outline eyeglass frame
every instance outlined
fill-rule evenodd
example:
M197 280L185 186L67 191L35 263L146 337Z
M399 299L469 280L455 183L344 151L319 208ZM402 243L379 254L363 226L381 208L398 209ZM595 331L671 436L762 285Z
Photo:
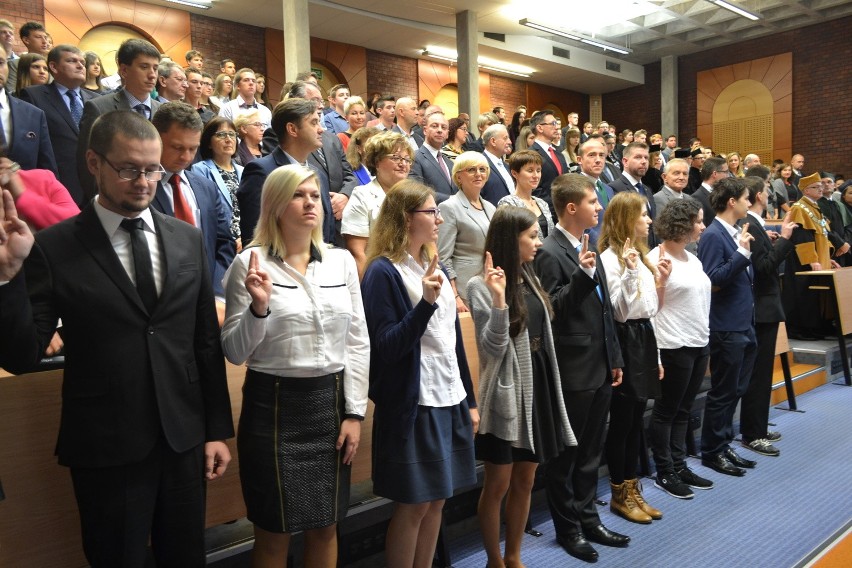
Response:
M220 130L213 134L213 137L221 139L230 138L236 140L238 136L237 132L233 131L225 130Z
M104 160L117 174L119 178L125 181L136 181L141 176L145 177L146 181L155 183L162 180L167 171L160 165L158 170L149 171L132 168L117 168L105 155L93 150L93 152ZM122 172L136 172L133 177L129 178L122 176ZM150 179L148 174L159 174L158 179Z
M413 213L425 213L433 215L435 219L439 219L443 217L440 210L437 206L433 208L421 209L414 209L410 211Z
M396 164L404 163L410 167L414 161L410 158L397 155L387 154L383 157L390 160Z
M466 173L470 175L474 175L478 173L482 175L488 175L490 169L486 166L473 166L461 170L459 170Z

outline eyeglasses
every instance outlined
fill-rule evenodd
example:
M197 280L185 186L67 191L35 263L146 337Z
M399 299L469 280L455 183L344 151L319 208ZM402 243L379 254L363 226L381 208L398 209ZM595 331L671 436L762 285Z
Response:
M233 131L219 131L214 134L214 137L221 139L237 139L237 133Z
M462 170L471 175L479 174L486 175L489 171L487 167L484 166L472 167Z
M560 123L557 121L553 121L551 122L545 122L539 123L543 126L549 126L554 127L558 125Z
M716 173L724 174L726 177L730 177L733 175L731 171L729 170L716 170Z
M247 125L254 126L260 128L264 130L268 127L268 125L264 123L258 121L258 122L247 123Z
M413 160L409 158L397 155L387 155L386 158L390 160L396 164L402 163L409 166L413 163Z
M117 172L119 178L126 181L136 181L140 176L144 176L147 181L152 182L156 182L161 180L166 172L161 165L157 170L140 170L133 168L119 168L114 165L102 154L94 152L99 156L113 169Z
M440 209L436 208L421 209L416 209L411 212L415 212L426 213L432 215L436 219L441 218L441 214Z

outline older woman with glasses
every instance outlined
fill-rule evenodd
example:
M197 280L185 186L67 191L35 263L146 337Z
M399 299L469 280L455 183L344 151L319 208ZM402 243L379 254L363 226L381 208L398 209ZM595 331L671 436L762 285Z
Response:
M225 117L215 117L208 122L202 133L199 150L202 161L192 165L192 171L209 179L214 182L219 190L219 199L228 215L231 235L236 244L236 251L239 252L242 248L239 222L240 218L238 201L236 195L242 175L243 167L237 163L234 158L237 152L237 134L235 125Z
M354 188L343 213L341 231L346 240L346 246L355 259L359 270L359 275L363 275L366 265L366 251L373 224L378 215L386 194L394 185L408 177L413 159L413 151L406 138L400 133L385 131L370 138L365 145L365 164L371 173L375 175L375 179L366 184Z
M268 125L261 122L260 114L257 110L240 114L233 120L240 140L238 150L239 162L244 166L250 162L264 155L261 142L263 137L263 134Z
M479 195L489 175L490 171L487 159L482 153L469 151L463 153L456 158L452 172L452 178L460 190L438 206L445 222L440 227L438 242L438 250L447 272L455 296L456 306L459 312L468 312L466 288L467 281L474 276L481 273L483 268L483 252L490 221L494 214L496 207Z

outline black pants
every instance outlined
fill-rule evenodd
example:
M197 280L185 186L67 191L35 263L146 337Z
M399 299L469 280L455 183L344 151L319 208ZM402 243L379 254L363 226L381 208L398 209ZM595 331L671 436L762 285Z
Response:
M757 346L757 351L752 376L747 390L741 401L740 422L740 430L743 440L747 442L766 437L768 426L768 422L777 335L779 323L759 323L755 326Z
M660 349L661 362L664 368L664 378L661 382L661 396L656 399L652 413L651 430L651 446L657 474L674 473L686 466L686 439L692 407L706 372L709 358L709 346L702 347L684 347L676 349Z
M71 468L72 480L80 514L84 553L92 568L144 568L146 561L149 536L157 567L201 567L205 565L205 497L203 444L184 453L175 453L162 438L149 455L140 463L101 468Z
M549 461L545 470L545 479L548 502L557 536L578 534L582 528L596 526L600 521L594 501L607 414L612 394L611 380L607 378L602 386L594 390L565 392L565 405L569 420L578 442L577 446L567 448L556 458Z
M611 483L620 484L627 479L634 479L637 475L641 432L643 427L643 419L647 401L614 394L611 401L609 430L606 439L605 448Z
M707 394L702 429L701 451L703 456L712 457L726 450L733 439L733 417L738 401L746 393L753 368L756 351L756 341L753 327L743 332L710 332L710 356L711 388Z

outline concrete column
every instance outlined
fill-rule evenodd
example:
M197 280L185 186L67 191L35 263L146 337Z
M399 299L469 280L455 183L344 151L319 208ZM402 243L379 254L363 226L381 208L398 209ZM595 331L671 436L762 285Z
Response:
M476 16L476 12L470 11L464 11L456 14L456 38L458 57L457 63L458 67L458 84L459 112L470 113L472 125L476 125L476 117L480 114L479 101L478 74L478 38Z
M308 0L283 0L284 46L285 81L295 81L297 75L301 72L309 71L311 58L310 49Z
M682 142L678 133L678 61L677 56L670 56L661 57L661 133L664 139L671 134L676 134L679 138L679 142ZM695 133L684 133L684 135L693 136Z

